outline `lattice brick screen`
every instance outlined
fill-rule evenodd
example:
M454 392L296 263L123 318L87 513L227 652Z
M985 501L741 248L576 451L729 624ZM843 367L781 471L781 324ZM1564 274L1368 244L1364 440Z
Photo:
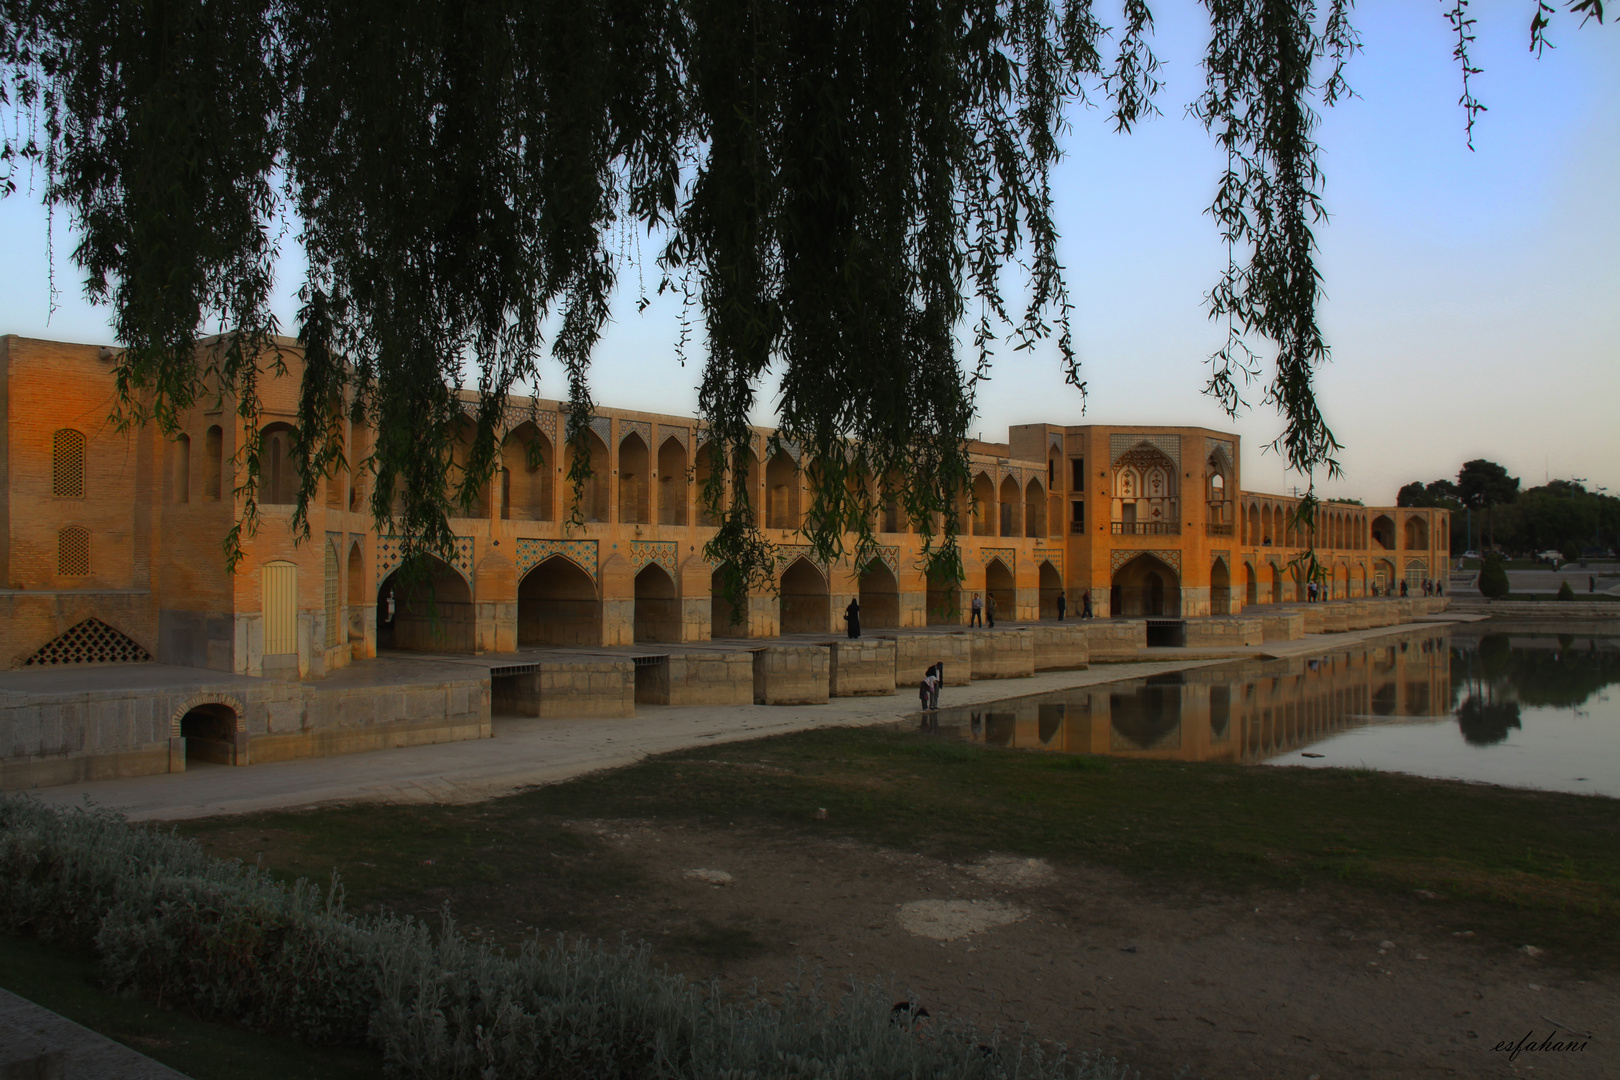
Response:
M152 657L145 649L119 631L95 618L88 618L43 646L25 662L25 666L52 666L68 664L109 663L152 663Z
M85 448L85 435L73 429L59 429L53 435L53 495L60 497L84 498Z
M62 529L58 536L58 574L64 576L85 576L90 573L89 536L87 529L74 526Z
M325 640L327 648L334 647L339 644L339 567L337 555L332 543L328 541L325 552L324 587Z

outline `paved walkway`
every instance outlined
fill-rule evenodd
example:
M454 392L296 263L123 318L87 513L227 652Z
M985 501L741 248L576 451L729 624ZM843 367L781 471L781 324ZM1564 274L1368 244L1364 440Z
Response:
M187 1080L184 1075L11 992L0 989L0 1076L44 1080Z
M621 719L559 720L496 717L493 738L233 768L193 764L187 772L88 782L35 790L44 801L59 805L92 802L121 811L134 820L164 821L302 807L334 802L461 803L492 798L532 786L567 780L590 772L632 764L649 755L826 727L898 722L916 707L915 691L903 690L892 696L835 699L826 705L692 708L640 706L636 717ZM941 705L962 706L1250 658L1320 656L1379 637L1434 625L1440 618L1432 616L1420 624L1328 635L1310 635L1300 641L1225 651L1147 650L1139 662L1100 664L1086 670L1043 673L1030 678L982 681L945 689Z

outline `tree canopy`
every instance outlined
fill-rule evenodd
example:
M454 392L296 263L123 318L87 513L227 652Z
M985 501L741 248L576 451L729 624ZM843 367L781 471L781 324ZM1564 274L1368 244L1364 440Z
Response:
M894 498L923 532L932 572L961 573L953 538L976 387L1003 336L1020 350L1054 337L1072 383L1083 392L1052 218L1051 174L1069 105L1104 99L1114 126L1127 131L1153 111L1158 84L1147 0L1122 0L1119 27L1107 28L1089 0L749 0L348 0L0 0L0 87L15 118L3 145L6 190L20 158L45 169L44 199L72 215L87 291L112 307L123 419L166 424L205 394L229 391L255 434L261 357L280 329L268 309L281 215L295 211L309 265L296 331L305 352L296 449L304 464L297 522L323 476L341 465L345 412L374 430L372 511L412 549L444 549L455 499L469 505L495 468L508 397L548 350L565 366L576 497L589 473L590 361L622 272L645 234L660 237L655 288L679 290L699 310L707 341L700 404L720 461L705 492L721 523L709 555L730 567L734 586L774 565L744 486L724 483L752 454L748 417L764 374L780 366L779 436L800 445L818 473L806 536L824 557L870 551L877 499ZM1295 470L1334 469L1335 440L1316 401L1314 371L1329 353L1316 317L1320 286L1313 227L1324 213L1313 110L1348 93L1343 67L1360 46L1344 0L1205 0L1211 27L1204 89L1192 107L1228 156L1209 211L1234 255L1211 292L1211 314L1228 328L1208 389L1230 411L1257 377L1286 422L1278 444ZM1472 22L1465 0L1450 0L1470 130L1479 106L1467 89ZM478 390L471 453L458 465L452 452L465 370ZM258 444L248 444L243 529L254 526ZM1530 42L1542 43L1556 9L1536 0ZM197 364L198 337L217 324L233 330ZM1565 0L1568 11L1602 21L1602 0ZM1007 300L1007 270L1023 273L1023 303Z

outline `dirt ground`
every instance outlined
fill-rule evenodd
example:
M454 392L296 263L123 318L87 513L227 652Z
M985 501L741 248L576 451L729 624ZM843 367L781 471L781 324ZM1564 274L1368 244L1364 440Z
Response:
M1151 1077L1390 1078L1457 1076L1603 1077L1620 1075L1620 986L1613 977L1556 970L1530 953L1480 943L1448 921L1444 901L1387 902L1347 889L1187 895L1147 890L1117 872L1004 857L958 866L914 854L790 835L645 823L579 821L571 827L605 842L659 887L603 900L613 923L653 943L661 959L692 977L717 976L733 986L774 987L803 978L803 965L822 968L824 984L853 978L887 982L937 1015L1014 1032L1026 1024L1036 1038L1113 1052ZM1492 1051L1532 1034L1537 1044L1552 1034L1579 1050Z

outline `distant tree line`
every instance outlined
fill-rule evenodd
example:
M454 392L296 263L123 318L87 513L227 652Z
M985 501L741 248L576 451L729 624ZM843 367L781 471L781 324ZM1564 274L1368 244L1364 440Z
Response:
M1620 543L1620 499L1604 492L1587 490L1582 480L1554 479L1543 485L1520 491L1520 478L1510 477L1502 466L1481 458L1463 464L1455 481L1443 479L1409 482L1398 491L1397 506L1451 509L1451 550L1458 553L1475 547L1496 548L1516 555L1557 549L1568 558L1575 554L1608 550ZM1468 536L1470 511L1474 536Z

